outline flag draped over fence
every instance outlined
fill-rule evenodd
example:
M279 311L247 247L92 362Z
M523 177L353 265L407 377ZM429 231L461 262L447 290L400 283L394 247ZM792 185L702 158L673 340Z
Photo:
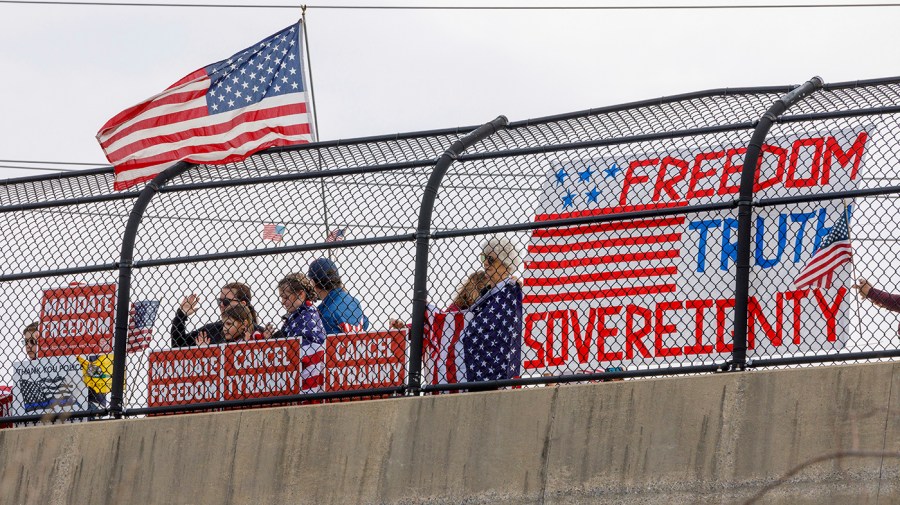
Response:
M795 280L794 284L797 289L826 289L831 287L835 270L852 260L852 249L849 234L848 214L850 210L849 205L843 212L841 217L835 224Z
M516 281L507 278L482 296L468 310L457 312L429 311L426 332L426 364L428 368L426 381L437 384L507 379L519 376L521 364L522 310L522 289Z
M239 161L253 153L269 147L310 142L312 138L301 58L301 23L296 23L225 60L211 64L184 77L161 93L119 113L104 125L96 135L107 158L115 167L114 189L121 190L150 179L178 161L208 164L220 164Z

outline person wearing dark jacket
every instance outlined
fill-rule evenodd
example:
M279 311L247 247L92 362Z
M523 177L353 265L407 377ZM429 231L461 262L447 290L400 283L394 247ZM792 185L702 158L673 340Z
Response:
M224 341L223 329L224 325L221 320L207 324L190 332L186 330L187 319L196 312L199 301L199 297L195 294L191 294L183 299L170 327L171 344L172 348L193 346L198 344L197 337L202 332L210 342L219 342ZM221 315L230 305L239 304L247 306L253 316L253 323L257 326L257 315L251 304L252 298L252 293L248 285L238 282L233 282L222 287L217 302ZM257 331L262 331L261 327L256 326Z

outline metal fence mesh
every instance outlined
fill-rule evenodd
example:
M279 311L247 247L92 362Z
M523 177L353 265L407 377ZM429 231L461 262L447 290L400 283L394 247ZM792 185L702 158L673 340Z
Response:
M242 163L189 168L161 184L141 217L134 244L133 264L120 263L125 232L139 192L113 193L111 171L12 180L0 185L0 221L6 243L3 265L4 339L1 344L4 419L30 423L47 413L136 415L355 396L476 388L475 381L497 388L540 382L614 378L820 361L882 359L895 353L898 320L889 293L896 292L896 215L900 84L895 79L824 87L797 102L775 121L762 146L750 219L747 353L735 350L740 185L748 146L765 113L790 87L710 91L510 124L446 159L445 151L475 130L468 128L282 148L253 155ZM810 285L798 287L819 252L836 240L843 215L854 255ZM113 368L114 306L126 288L129 320L119 322L127 354L122 371ZM429 227L419 229L428 182L443 158L450 164L439 183ZM884 292L876 303L859 299L851 285L862 276ZM425 304L424 327L413 327L415 300ZM417 244L427 245L427 268L417 268ZM123 404L115 406L113 383L124 380ZM415 293L416 274L426 279L427 292Z

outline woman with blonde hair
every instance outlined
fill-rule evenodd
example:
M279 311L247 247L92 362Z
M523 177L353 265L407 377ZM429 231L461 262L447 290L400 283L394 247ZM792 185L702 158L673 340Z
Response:
M447 308L447 312L456 312L468 309L481 295L482 292L485 288L490 286L490 277L482 270L478 270L468 276L459 288L452 302Z

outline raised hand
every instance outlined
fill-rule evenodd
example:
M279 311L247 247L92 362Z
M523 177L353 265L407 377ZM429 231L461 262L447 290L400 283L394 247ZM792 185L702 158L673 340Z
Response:
M191 294L183 299L181 303L180 308L182 312L189 316L196 312L199 300L198 296L195 294Z

